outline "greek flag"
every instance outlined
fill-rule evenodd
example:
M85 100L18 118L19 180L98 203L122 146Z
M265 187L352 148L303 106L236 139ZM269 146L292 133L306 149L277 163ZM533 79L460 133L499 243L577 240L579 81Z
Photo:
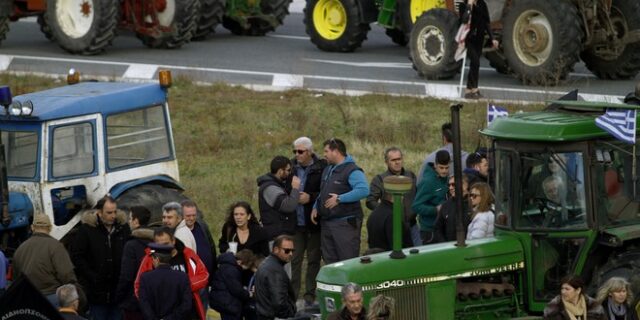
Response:
M596 118L595 122L597 126L613 135L613 136L622 141L631 144L635 144L636 136L636 110L608 108L605 114Z
M501 117L506 117L509 115L508 111L504 108L496 106L492 104L488 104L487 107L487 127L491 124L494 119Z

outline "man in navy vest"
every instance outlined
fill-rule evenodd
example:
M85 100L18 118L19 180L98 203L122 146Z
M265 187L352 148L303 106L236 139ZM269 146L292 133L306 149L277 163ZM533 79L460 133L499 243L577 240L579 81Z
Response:
M347 154L346 147L343 141L334 138L324 142L324 156L330 165L323 172L320 194L314 206L311 217L314 223L321 222L321 247L323 258L327 264L333 263L359 256L360 243L363 214L360 200L367 197L369 193L369 187L363 171L355 163L352 157Z

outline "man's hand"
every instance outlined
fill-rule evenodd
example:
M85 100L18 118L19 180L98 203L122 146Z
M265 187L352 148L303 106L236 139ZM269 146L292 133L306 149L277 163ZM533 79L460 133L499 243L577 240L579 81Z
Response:
M334 193L330 193L329 196L329 197L325 202L324 204L325 208L330 209L334 208L335 207L339 204L338 201L338 195Z
M499 41L494 39L492 42L492 46L495 50L496 49L499 47Z
M317 209L314 208L311 213L310 216L312 223L317 225Z
M293 176L292 178L291 185L293 189L299 189L301 181L300 180L297 176Z
M309 194L304 192L300 192L299 197L299 203L304 205L305 204L309 203L310 199L310 195Z

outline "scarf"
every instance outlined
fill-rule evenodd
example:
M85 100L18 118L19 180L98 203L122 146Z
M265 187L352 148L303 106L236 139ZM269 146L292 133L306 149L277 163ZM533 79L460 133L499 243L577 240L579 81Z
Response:
M563 298L562 299L563 304L568 315L571 320L577 320L579 316L583 320L587 320L587 313L585 297L581 293L577 304L574 304L568 301Z
M609 318L612 319L616 319L617 317L621 317L625 318L627 310L626 309L626 305L624 304L619 304L621 305L616 304L612 298L613 297L609 297L608 300L608 304L607 302L608 308Z

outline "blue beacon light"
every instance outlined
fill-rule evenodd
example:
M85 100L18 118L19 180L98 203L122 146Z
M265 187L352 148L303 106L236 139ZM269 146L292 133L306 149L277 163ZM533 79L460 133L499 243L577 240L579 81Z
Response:
M6 109L12 102L12 97L10 89L8 86L0 86L0 105L4 106Z

